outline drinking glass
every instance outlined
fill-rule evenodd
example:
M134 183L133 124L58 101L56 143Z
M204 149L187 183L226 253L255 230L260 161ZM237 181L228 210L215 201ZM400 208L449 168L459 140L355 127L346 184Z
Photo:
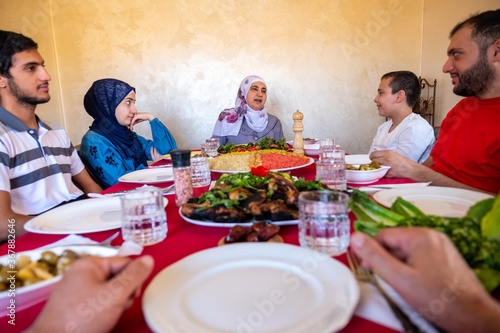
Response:
M299 241L301 246L306 247L331 256L336 256L345 253L349 245L350 229L350 221L348 215L348 196L346 193L334 191L306 191L299 194Z
M190 158L191 164L191 169L192 187L198 187L205 186L209 185L211 181L211 177L208 158L202 155L195 155Z
M151 245L159 242L165 239L167 234L167 219L163 201L163 195L161 189L154 187L142 187L133 191L125 193L120 196L122 209L122 236L124 240L132 241L141 245Z
M321 160L331 158L333 153L337 150L336 149L335 139L329 138L321 138L323 139L319 139L319 159Z
M342 150L334 150L328 157L316 162L316 180L320 180L322 184L327 186L332 189L339 190L346 190L347 186L346 175L346 171L345 152Z
M214 146L215 150L217 150L217 147L218 149L220 143L218 138L210 137L212 138L206 139L206 143L208 143Z
M201 144L201 151L202 155L205 155L209 157L210 158L216 157L217 155L217 149L214 144L215 143L208 143L206 142Z

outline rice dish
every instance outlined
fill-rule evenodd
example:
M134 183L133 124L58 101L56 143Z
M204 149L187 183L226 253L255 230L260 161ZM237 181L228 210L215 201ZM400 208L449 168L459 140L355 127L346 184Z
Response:
M249 163L249 159L250 153L233 153L231 154L223 155L213 158L209 160L209 167L211 170L228 171L250 171Z

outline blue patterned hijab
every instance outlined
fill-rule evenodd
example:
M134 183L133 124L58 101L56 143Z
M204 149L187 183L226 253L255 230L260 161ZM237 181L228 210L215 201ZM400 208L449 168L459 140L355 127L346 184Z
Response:
M84 105L86 112L95 119L90 127L90 130L104 136L114 144L121 156L129 159L133 158L136 169L141 164L147 167L147 158L144 152L136 134L125 126L119 124L116 118L115 113L116 108L120 103L130 92L135 91L135 88L122 81L114 79L102 79L94 82L84 97Z

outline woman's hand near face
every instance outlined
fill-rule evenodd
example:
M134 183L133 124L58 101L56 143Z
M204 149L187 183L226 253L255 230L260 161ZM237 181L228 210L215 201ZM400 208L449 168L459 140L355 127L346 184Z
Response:
M142 113L136 113L132 119L130 125L127 127L131 130L133 130L133 126L144 121L150 121L156 118L155 117L153 114L145 112L140 112Z

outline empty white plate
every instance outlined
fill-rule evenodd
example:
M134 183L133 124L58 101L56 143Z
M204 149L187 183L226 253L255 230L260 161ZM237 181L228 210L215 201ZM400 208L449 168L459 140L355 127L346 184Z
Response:
M208 249L195 253L169 266L159 273L148 286L143 297L142 306L146 321L151 330L158 332L203 332L208 333L231 332L255 332L292 333L304 332L327 333L338 331L348 323L359 300L360 292L358 284L351 272L345 265L334 259L314 251L294 245L273 243L241 243Z
M165 167L163 168L158 168L144 169L131 172L122 176L118 179L120 182L137 183L145 183L152 184L165 182L169 181L173 181L173 171L172 167Z
M459 218L465 216L470 207L476 203L484 199L490 198L493 196L483 193L464 189L445 187L430 186L426 187L420 187L393 189L376 192L372 197L383 206L390 207L397 197L401 197L405 200L411 203L428 215L434 215L452 218Z

